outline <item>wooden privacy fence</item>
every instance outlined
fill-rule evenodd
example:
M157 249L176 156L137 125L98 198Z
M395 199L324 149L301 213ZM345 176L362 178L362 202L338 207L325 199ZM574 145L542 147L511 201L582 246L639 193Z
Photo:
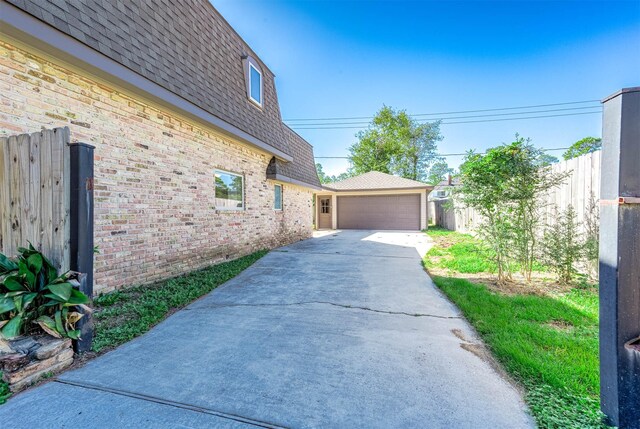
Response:
M25 247L30 242L47 256L58 269L64 272L70 269L70 166L69 129L65 127L34 133L0 138L0 251L7 256L15 256L18 247Z
M563 184L550 190L541 198L542 224L553 224L557 218L557 210L564 210L571 204L576 211L577 221L583 231L589 221L598 221L598 202L600 198L601 151L588 154L555 164L551 168L552 173L569 173ZM451 210L449 200L435 200L434 205L434 214L435 224L451 230L462 232L472 232L482 220L474 209L458 207Z

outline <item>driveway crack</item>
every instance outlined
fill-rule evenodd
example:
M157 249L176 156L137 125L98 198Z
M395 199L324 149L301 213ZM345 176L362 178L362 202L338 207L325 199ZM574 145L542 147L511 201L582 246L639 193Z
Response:
M461 316L447 316L434 314L409 312L385 310L375 309L368 307L337 303L326 301L300 301L302 302L284 303L267 303L245 304L216 304L191 308L186 308L186 310L196 310L206 308L246 307L275 307L298 306L311 305L316 304L329 305L342 308L358 310L382 314L399 315L413 317L424 317L444 319L461 319Z

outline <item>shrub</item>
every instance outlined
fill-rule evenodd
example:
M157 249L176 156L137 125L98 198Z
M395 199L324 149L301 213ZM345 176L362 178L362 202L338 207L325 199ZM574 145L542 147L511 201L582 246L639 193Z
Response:
M490 149L484 154L469 152L460 168L461 185L453 191L464 206L474 208L483 220L476 232L491 249L497 268L498 282L509 280L514 269L519 268L525 278L530 281L538 246L537 232L540 228L541 210L540 197L548 190L562 183L568 175L551 172L543 151L532 146L529 141L516 135L515 142Z
M558 282L562 284L568 284L572 282L578 273L575 267L577 262L583 257L585 247L578 230L577 217L575 210L570 204L565 211L558 213L556 222L546 228L543 241L544 245L543 252L543 258L545 262L557 276Z
M81 331L74 329L77 322L83 315L73 309L77 306L83 306L90 301L85 294L73 288L69 273L59 275L53 264L30 244L28 248L18 248L18 258L13 260L0 253L0 336L9 339L38 329L36 325L43 331L57 338L66 337L78 340Z
M0 405L4 404L9 397L11 396L11 392L8 383L6 383L3 379L3 374L1 370L0 373Z

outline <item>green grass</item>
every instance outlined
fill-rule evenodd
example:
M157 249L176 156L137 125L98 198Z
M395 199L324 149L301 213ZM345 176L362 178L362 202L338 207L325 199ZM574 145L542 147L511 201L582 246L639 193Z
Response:
M97 352L120 345L146 332L152 327L170 314L174 310L182 308L198 298L210 292L218 286L236 276L266 254L266 251L260 251L250 255L231 261L212 266L189 274L150 285L141 286L117 291L99 296L94 299L94 308L95 334L93 344L93 350Z
M0 405L4 404L11 395L11 394L8 383L6 383L3 379L3 374L1 370L0 372Z
M478 240L469 235L458 233L435 227L431 227L428 233L431 237L435 238L439 245L432 248L428 253L431 258L424 259L426 268L439 267L463 273L496 272L496 264L490 259L490 254L488 250L482 246Z
M603 428L599 406L598 316L598 297L593 289L574 289L566 293L549 296L525 295L507 295L491 291L487 287L455 276L454 272L449 276L433 276L434 282L460 309L478 332L495 356L512 376L523 385L526 391L525 399L540 428ZM460 241L460 250L466 247L472 253L466 256L462 255L463 260L471 260L460 264L463 270L481 266L473 252L474 247L468 245L469 238L460 234L440 231L428 235L447 238L447 245ZM437 246L425 256L425 267L449 268L454 271L469 272L452 269L456 265L446 258L442 258L441 253L455 257L457 251L449 251L455 244L445 250Z

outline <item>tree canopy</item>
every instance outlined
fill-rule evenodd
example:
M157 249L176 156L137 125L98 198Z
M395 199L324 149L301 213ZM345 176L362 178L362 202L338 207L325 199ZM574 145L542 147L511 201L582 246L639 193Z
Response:
M454 168L449 167L445 159L441 157L441 158L435 160L433 164L430 168L426 179L426 183L433 185L437 185L441 181L447 178L447 176L454 173Z
M586 137L572 144L567 151L563 155L564 160L568 160L585 154L594 152L601 149L602 145L601 138L590 137Z
M321 163L316 163L316 169L319 179L322 184L331 183L343 180L348 178L352 176L348 172L344 172L338 175L333 175L329 176L324 172L323 167Z
M403 110L396 111L390 107L384 106L375 116L367 129L357 134L358 142L350 147L351 174L360 174L372 171L378 171L410 179L422 181L427 180L429 169L434 162L439 159L437 155L437 142L442 139L438 122L419 123L413 119Z

